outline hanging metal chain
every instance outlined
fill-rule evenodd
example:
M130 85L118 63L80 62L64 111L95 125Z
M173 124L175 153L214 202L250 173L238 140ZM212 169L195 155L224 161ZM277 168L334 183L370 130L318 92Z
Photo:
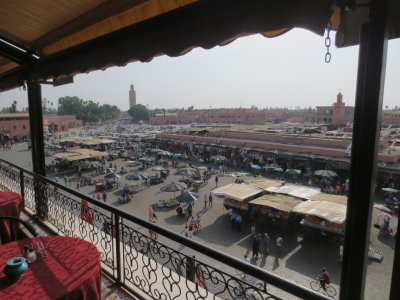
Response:
M326 54L325 55L325 62L328 63L331 61L331 54L329 50L329 49L331 45L331 41L330 34L332 26L331 22L329 22L328 25L327 31L327 35L325 39L325 46L327 50Z

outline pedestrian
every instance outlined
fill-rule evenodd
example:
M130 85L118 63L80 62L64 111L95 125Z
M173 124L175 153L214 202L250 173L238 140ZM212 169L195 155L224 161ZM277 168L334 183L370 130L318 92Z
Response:
M282 252L281 252L282 250L283 240L281 236L280 236L276 239L277 255L278 257L281 256Z
M193 231L193 227L191 226L189 226L188 231L188 237L189 239L193 239L194 237Z
M187 225L186 225L184 229L183 235L184 233L185 237L189 237L189 229Z
M208 198L206 194L205 194L203 199L204 201L204 209L206 209L208 202Z
M212 207L212 204L213 198L210 192L209 199L209 206Z
M269 255L270 249L270 239L267 233L264 233L264 236L263 236L261 244L262 245L261 249L262 248L264 256L265 256Z
M101 197L100 193L97 193L96 197L99 202L101 198Z
M231 224L231 228L234 229L236 221L236 213L234 212L233 211L230 215Z
M246 263L250 263L250 260L247 255L244 255L244 262Z
M192 210L192 205L190 202L187 208L187 222L191 216L192 218L193 208Z
M216 188L218 185L218 176L216 176L215 178Z
M255 236L253 240L252 249L253 252L252 257L256 259L258 259L258 255L260 248L260 242L261 238L259 236Z
M150 187L150 177L147 177L146 179L146 183L147 187Z
M236 217L236 226L238 230L238 231L242 231L241 230L242 216L239 214L237 214Z
M105 203L107 199L107 195L106 192L104 192L103 191L102 198Z
M256 234L256 228L255 224L252 224L250 228L250 232L251 236L255 238Z

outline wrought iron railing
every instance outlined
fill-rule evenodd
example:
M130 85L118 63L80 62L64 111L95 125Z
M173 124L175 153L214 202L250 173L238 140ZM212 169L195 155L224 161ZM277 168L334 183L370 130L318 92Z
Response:
M291 299L295 296L304 299L329 299L324 296L252 265L243 262L233 257L157 225L127 213L105 203L98 201L65 186L0 159L0 187L4 190L14 191L23 194L25 211L50 230L57 234L81 238L87 240L96 245L100 253L104 272L125 288L140 298L149 299ZM86 200L90 205L85 204L82 200Z

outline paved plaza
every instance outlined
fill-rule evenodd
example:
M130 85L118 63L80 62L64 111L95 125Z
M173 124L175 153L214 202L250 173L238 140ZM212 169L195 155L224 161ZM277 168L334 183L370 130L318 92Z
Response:
M321 267L326 267L330 274L333 286L339 291L341 265L338 246L322 238L315 240L304 239L298 231L292 232L287 232L278 227L268 226L258 226L256 229L258 233L268 233L273 242L279 235L284 239L282 258L277 258L275 246L272 247L270 255L257 260L252 260L252 263L270 272L307 287L312 279L319 273ZM200 197L194 204L193 215L201 214L201 230L196 233L195 240L236 257L242 259L246 253L251 258L250 224L244 221L241 232L232 228L227 214L223 206L223 198L215 197L212 207L208 206L204 209L203 196L209 194L216 186L213 175L206 185L200 188L198 193ZM370 247L383 252L384 256L382 263L369 260L368 265L366 299L388 299L394 250L394 238L378 238L378 230L372 226ZM139 182L141 191L133 196L133 200L126 204L119 204L118 199L121 190L125 184L134 182L126 180L124 175L119 189L107 191L107 203L132 214L148 220L148 206L162 200L173 198L174 194L163 192L159 189L165 184L159 184L146 187L145 182ZM31 152L27 150L27 144L15 144L12 150L0 150L0 158L31 170ZM175 208L157 208L158 224L178 233L182 233L185 225L185 218L176 215ZM112 161L120 171L122 164L129 174L138 167L128 167L122 159ZM234 177L219 177L218 187L234 182ZM94 186L83 186L78 190L91 196L95 195ZM166 182L178 181L182 176L174 174L177 169L172 169ZM380 211L373 209L372 223L375 222ZM93 176L94 181L104 179L104 174ZM182 247L178 250L189 254L192 250ZM143 171L149 174L155 174L151 167ZM393 216L392 226L397 228L397 219ZM204 263L216 264L206 257ZM62 183L64 174L60 174L59 178ZM76 188L73 182L70 188ZM51 156L45 159L50 162ZM203 258L196 256L202 262ZM68 172L66 176L73 176Z

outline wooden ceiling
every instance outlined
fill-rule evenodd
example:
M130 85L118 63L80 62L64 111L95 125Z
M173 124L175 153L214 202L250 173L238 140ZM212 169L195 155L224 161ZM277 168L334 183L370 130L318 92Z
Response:
M26 0L0 0L0 91L21 85L23 80L35 80L61 77L106 68L112 66L122 66L133 61L148 61L159 55L179 56L185 54L195 47L201 47L208 49L217 45L225 45L239 37L251 34L260 33L267 37L274 37L282 34L295 27L304 28L321 35L329 23L334 30L339 28L341 20L340 10L336 3L340 3L342 10L349 16L346 20L347 30L353 34L342 46L357 44L359 21L366 13L354 14L351 9L356 2L368 0L129 0L42 0L38 1ZM391 12L397 26L393 32L395 37L400 35L399 1L388 0L398 5Z

